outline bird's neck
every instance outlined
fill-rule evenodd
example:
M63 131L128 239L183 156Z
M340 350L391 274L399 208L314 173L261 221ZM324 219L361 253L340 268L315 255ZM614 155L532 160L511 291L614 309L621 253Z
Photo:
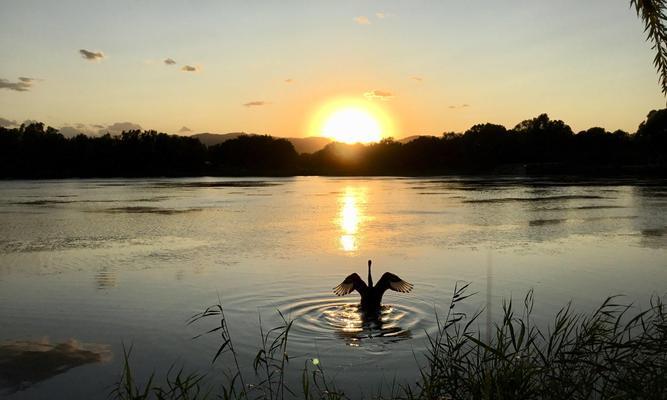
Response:
M373 283L371 273L371 267L369 264L368 271L368 285L369 287L373 287Z

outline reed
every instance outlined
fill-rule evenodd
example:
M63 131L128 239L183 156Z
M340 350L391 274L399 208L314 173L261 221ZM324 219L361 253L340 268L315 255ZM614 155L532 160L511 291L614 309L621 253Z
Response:
M425 365L415 365L420 371L420 381L415 385L398 385L394 380L388 389L379 387L371 398L380 399L432 400L459 399L665 399L667 391L667 314L661 298L652 296L648 309L638 312L632 305L620 304L618 296L608 298L591 313L577 313L569 303L557 313L546 327L539 327L533 319L534 293L530 290L517 310L513 299L503 301L503 318L493 323L483 337L477 322L483 310L470 315L458 311L460 303L474 294L467 294L469 284L457 284L445 313L437 318L438 328L436 334L428 336ZM215 392L215 398L277 400L292 398L336 400L361 397L357 394L349 395L336 388L335 383L326 376L324 367L318 359L306 359L301 370L300 389L293 388L285 381L286 373L291 366L288 347L292 322L280 314L282 324L265 332L260 319L260 347L252 363L255 374L252 380L243 375L221 304L217 304L192 317L188 323L216 317L220 323L203 334L219 334L222 343L212 359L214 363L222 357L230 359L223 385ZM124 351L125 360L123 371L111 395L118 399L213 399L213 391L202 388L202 374L168 373L163 386L154 385L153 375L145 386L139 385L132 376L129 359L131 351Z
M503 302L503 319L494 324L486 341L474 327L480 312L469 318L464 314L455 312L457 304L465 298L466 285L455 290L446 316L435 337L430 337L427 352L427 366L423 368L417 394L409 397L432 399L636 399L665 398L667 391L667 315L660 297L652 297L648 310L633 313L633 306L617 303L619 296L609 297L592 313L575 313L569 304L560 310L546 329L542 329L534 323L532 316L534 301L532 290L527 293L519 314L512 300Z

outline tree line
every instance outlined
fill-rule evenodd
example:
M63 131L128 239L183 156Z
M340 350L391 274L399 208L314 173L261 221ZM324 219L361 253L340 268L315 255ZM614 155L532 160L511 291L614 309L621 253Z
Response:
M227 176L260 175L282 176L295 175L420 175L458 173L659 173L667 173L667 109L651 111L633 135L619 130L613 132L597 127L576 133L563 121L551 119L545 114L523 121L510 130L501 125L488 123L475 125L463 133L444 133L441 137L422 136L406 143L388 139L369 145L333 143L312 154L298 154L289 140L260 135L243 136L208 147L195 138L148 131L130 130L116 136L109 135L90 137L83 134L69 138L64 137L58 130L40 123L33 123L12 129L0 128L0 178L130 177Z

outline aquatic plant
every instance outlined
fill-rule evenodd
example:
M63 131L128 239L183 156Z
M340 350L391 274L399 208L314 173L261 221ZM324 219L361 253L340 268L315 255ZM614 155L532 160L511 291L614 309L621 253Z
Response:
M438 331L428 336L425 365L415 365L421 372L417 385L399 385L394 380L389 388L378 387L374 399L575 399L663 399L667 389L667 311L660 297L652 296L648 310L638 311L631 305L618 303L619 296L609 297L596 309L589 313L575 312L570 303L560 310L546 328L538 326L532 316L534 302L533 291L528 292L518 313L512 299L504 301L502 319L481 331L476 323L483 309L471 315L458 311L460 303L474 294L466 294L470 284L457 284L445 313L437 317ZM322 362L318 358L306 359L301 372L301 391L287 385L285 377L289 367L288 338L293 323L280 314L282 324L265 332L260 321L261 345L253 361L256 382L252 383L243 375L221 304L217 304L192 317L190 323L213 317L219 318L219 324L203 334L219 333L222 343L213 357L213 362L223 357L230 357L229 372L215 397L225 399L253 399L282 400L286 398L322 399L333 400L352 397L337 389L334 382L326 377ZM202 389L203 374L186 375L181 370L166 377L166 387L153 385L153 375L144 387L135 382L130 369L129 351L125 353L123 372L111 396L120 399L209 399L212 392Z
M449 310L435 337L430 337L427 352L428 365L422 369L422 377L417 394L409 397L433 399L608 399L663 398L667 388L667 314L661 298L652 296L649 309L630 315L634 310L633 306L616 303L618 296L610 297L591 313L575 313L569 304L560 310L546 329L540 328L532 319L533 291L529 291L524 299L521 313L517 314L512 299L503 302L503 319L489 328L486 340L473 326L480 313L469 318L463 313L454 312L456 305L465 298L466 285L454 291Z

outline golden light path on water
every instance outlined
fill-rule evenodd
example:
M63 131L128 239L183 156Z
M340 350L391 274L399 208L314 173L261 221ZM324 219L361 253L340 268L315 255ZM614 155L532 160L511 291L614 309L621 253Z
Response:
M338 223L341 230L341 235L339 240L341 249L346 252L352 252L358 250L359 246L360 226L365 219L360 208L366 203L366 192L365 188L360 188L346 187L344 192L339 201L341 208L339 214Z

